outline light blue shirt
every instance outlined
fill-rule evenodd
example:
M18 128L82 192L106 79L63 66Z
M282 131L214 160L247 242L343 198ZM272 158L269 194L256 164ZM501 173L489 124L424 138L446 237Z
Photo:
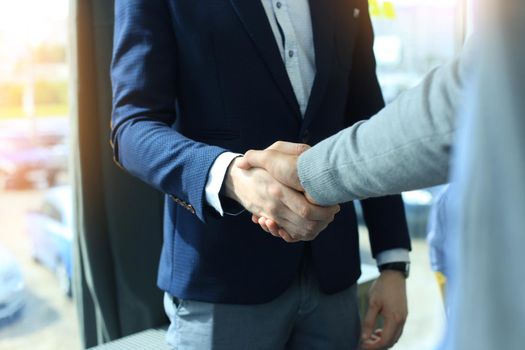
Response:
M315 61L315 53L311 20L309 3L308 0L262 0L262 4L265 10L279 49L294 92L300 107L301 112L304 116L307 107L316 72Z
M449 218L450 208L450 203L453 199L453 194L450 193L449 186L445 186L438 194L430 212L427 239L429 243L430 262L433 270L443 273L446 276L448 276L448 264L449 244L450 236L454 222Z

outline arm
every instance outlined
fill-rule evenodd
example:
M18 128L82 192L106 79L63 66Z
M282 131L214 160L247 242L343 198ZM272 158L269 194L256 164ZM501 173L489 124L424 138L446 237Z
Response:
M420 85L406 92L368 121L359 122L322 142L300 156L298 160L298 172L301 183L305 190L319 204L339 203L361 198L375 197L435 185L446 182L448 171L448 160L453 134L455 130L455 118L462 94L464 84L472 68L474 55L472 44L467 47L462 55L451 63L435 70L428 74Z
M113 109L111 138L115 161L124 169L161 191L171 196L174 201L194 213L204 222L209 214L215 214L211 207L215 207L220 214L223 208L218 201L218 192L224 189L224 195L233 199L255 214L269 216L298 236L313 237L333 219L338 207L323 208L310 204L301 193L287 188L269 176L266 171L258 169L242 172L230 167L232 156L224 149L191 140L172 128L176 118L176 105L179 80L177 76L177 45L169 10L164 1L142 0L131 1L117 0L115 4L115 39L111 75L113 86Z
M210 168L217 157L226 150L190 140L172 128L176 118L175 102L177 94L176 47L176 40L170 23L169 12L164 2L158 1L133 1L117 0L115 4L115 23L114 48L111 74L113 89L113 108L111 138L115 161L129 172L161 191L171 196L175 200L193 209L201 220L206 218L204 190Z

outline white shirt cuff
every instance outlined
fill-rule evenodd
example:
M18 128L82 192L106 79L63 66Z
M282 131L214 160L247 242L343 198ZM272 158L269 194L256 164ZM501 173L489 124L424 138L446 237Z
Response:
M220 191L222 187L227 170L232 161L236 158L243 155L239 154L230 152L226 152L219 155L215 160L210 170L205 188L205 197L208 204L213 208L222 216L224 216L224 211L220 199Z
M410 262L409 253L408 249L401 248L397 248L399 249L395 249L387 250L382 252L377 255L376 260L378 266L390 263L405 262Z

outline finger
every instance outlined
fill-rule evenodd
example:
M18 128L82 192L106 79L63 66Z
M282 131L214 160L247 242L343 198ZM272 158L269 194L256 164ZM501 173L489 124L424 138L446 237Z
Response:
M368 339L361 342L361 348L364 350L368 350L377 349L376 345L380 340L381 339L379 335L376 334L376 332L372 334Z
M239 168L244 170L248 170L252 168L252 166L246 157L240 157L236 158L238 159L236 163L234 164Z
M279 236L289 243L299 242L303 236L302 234L303 228L295 224L286 218L286 213L283 213L284 215L273 221L276 223Z
M253 167L262 168L268 171L275 179L281 183L298 191L304 191L298 175L297 168L297 156L286 154L272 149L268 149L263 151L255 151L253 150L246 152L244 159Z
M279 229L279 231L278 231L281 238L285 240L286 242L291 243L295 243L301 241L297 239L295 239L283 229Z
M334 214L328 211L327 215L322 213L326 211L326 208L316 207L309 204L300 193L289 189L291 196L297 196L293 198L282 197L282 201L287 210L283 210L280 214L281 218L285 219L292 224L291 227L282 224L281 222L277 221L278 224L283 228L295 239L305 241L310 241L316 238L318 234L326 228L334 218ZM301 200L307 203L299 206L294 201L301 201ZM313 220L312 218L318 218L323 220Z
M398 323L398 329L396 333L393 338L393 342L396 343L398 342L401 337L402 336L406 321L406 319L403 320L399 322Z
M270 164L271 166L271 161L272 156L276 156L280 153L274 150L248 150L245 154L241 161L248 163L251 167L255 167L267 169Z
M371 336L373 334L380 308L374 304L369 304L369 306L362 325L361 339L364 341L368 340Z
M259 218L258 222L261 227L265 232L270 233L271 233L267 226L266 225L266 219L262 217L260 218Z
M277 237L279 237L279 230L280 228L275 221L267 218L265 222L266 226L272 234L273 235Z
M281 201L300 219L295 218L294 223L299 224L305 220L320 221L327 221L331 222L336 214L341 210L339 206L324 207L313 205L307 201L303 194L289 188L283 188Z
M311 147L306 144L296 143L281 141L277 141L269 147L266 149L274 150L291 155L299 155L301 154L310 148Z
M401 338L403 331L403 327L405 326L401 327L400 327L398 331L395 335L393 339L393 343L396 344L399 340Z
M395 343L394 336L398 333L399 329L399 324L391 317L384 317L385 322L381 333L380 340L375 344L373 349L381 349L386 347L390 347Z

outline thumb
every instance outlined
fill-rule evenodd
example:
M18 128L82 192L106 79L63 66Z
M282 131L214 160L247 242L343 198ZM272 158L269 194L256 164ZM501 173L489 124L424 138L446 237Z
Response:
M303 153L310 148L310 146L306 144L296 143L281 141L277 141L269 147L266 149L271 150L273 150L290 155L295 155L297 156Z
M363 322L362 329L361 337L363 341L369 339L373 333L374 329L380 309L379 307L373 304L370 304Z
M252 168L252 166L246 157L239 157L236 163L234 164L239 168L244 170L248 170Z
M251 151L246 152L242 160L243 169L248 169L252 167L257 168L263 168L267 169L268 160L275 151L271 150L259 151L253 150L249 150Z

